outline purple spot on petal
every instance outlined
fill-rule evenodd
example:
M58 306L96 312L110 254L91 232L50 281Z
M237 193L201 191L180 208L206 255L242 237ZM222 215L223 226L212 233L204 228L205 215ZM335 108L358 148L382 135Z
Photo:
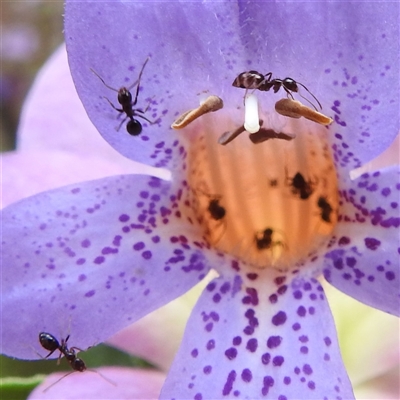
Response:
M95 292L95 290L92 290L88 291L86 294L85 292L85 297L90 297L94 296Z
M133 245L133 249L137 251L139 251L143 249L144 249L145 245L144 242L137 242L137 243Z
M282 325L286 322L287 318L287 316L285 312L281 311L280 310L277 314L272 317L272 323L276 326L278 326Z
M299 306L297 310L297 314L301 317L304 317L306 315L306 311L305 307L301 306Z
M330 344L332 343L330 338L329 337L325 337L324 340L325 344L328 346L332 345Z
M381 242L378 240L374 238L365 238L364 241L367 248L371 250L375 250L380 246Z
M215 340L212 339L208 341L206 346L207 350L211 350L215 348Z
M256 351L258 346L258 342L256 338L251 338L253 339L249 339L245 348L251 352L255 352Z
M191 352L192 357L196 358L198 355L198 350L197 349L193 349Z
M126 222L131 218L126 214L121 214L119 217L119 221L122 222Z
M236 371L232 370L228 375L227 380L224 386L222 393L224 396L228 395L231 391L233 387L233 384L236 379Z
M282 341L282 337L278 336L270 336L267 341L267 347L271 349L274 348L278 347L281 343Z
M233 345L237 346L241 344L242 340L243 339L239 336L235 336L237 337L234 337L232 342L233 344Z
M292 326L292 328L294 331L298 331L301 327L302 326L298 323L294 323Z
M94 261L95 264L101 264L105 261L105 257L101 256L99 256L95 258Z
M308 364L304 364L303 368L303 372L307 375L311 375L313 372L313 371L310 365Z
M244 382L250 382L252 379L252 374L250 370L250 369L247 368L242 371L241 377Z
M281 366L284 362L284 357L280 356L275 356L272 361L272 364L275 366Z
M315 388L316 387L314 382L313 381L309 381L307 385L311 390L314 390Z
M236 359L237 353L237 349L233 347L230 348L225 351L225 353L226 357L230 360L234 359L235 357Z
M85 248L88 248L91 244L90 240L86 239L81 242L81 246Z
M147 260L152 258L152 252L150 251L145 251L142 253L142 257Z
M261 360L264 365L268 365L270 361L271 357L272 356L268 353L264 353L261 358Z
M87 276L84 274L80 274L78 278L79 281L81 282L85 280L86 280Z
M212 372L212 367L209 365L208 365L204 367L203 370L204 374L208 375L209 374Z

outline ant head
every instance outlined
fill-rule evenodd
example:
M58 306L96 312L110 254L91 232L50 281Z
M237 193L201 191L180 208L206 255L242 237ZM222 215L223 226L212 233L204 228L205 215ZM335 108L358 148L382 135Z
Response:
M292 182L293 186L299 188L299 187L303 187L306 183L306 182L303 176L299 171L298 173L296 173L292 179Z
M267 236L271 236L273 232L274 231L270 228L266 228L263 232L263 236L265 237Z
M39 332L39 341L42 347L47 350L52 351L53 351L59 348L59 346L60 346L58 341L54 336L50 334L45 332L41 332L40 334Z
M298 92L298 86L296 81L291 78L287 77L282 82L283 86L290 91L294 92Z
M122 105L130 104L132 101L132 95L128 89L124 87L121 87L118 92L118 102Z
M142 131L142 127L141 123L137 120L133 118L131 119L130 119L126 126L126 129L129 134L133 136L138 136Z

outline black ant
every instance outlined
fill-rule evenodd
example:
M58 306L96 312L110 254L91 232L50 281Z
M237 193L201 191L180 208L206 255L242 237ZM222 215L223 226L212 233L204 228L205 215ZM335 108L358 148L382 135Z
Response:
M221 220L225 217L226 213L226 212L225 208L220 205L219 202L220 201L220 197L215 197L210 200L207 210L208 210L212 218L217 221Z
M331 213L333 212L333 208L332 207L324 196L320 196L318 199L318 200L317 204L320 209L321 213L321 219L326 222L329 223L331 223Z
M97 72L92 69L91 70L101 81L106 87L118 93L118 101L122 108L117 108L108 98L104 97L114 109L120 113L120 114L125 112L126 116L121 122L117 129L118 132L122 125L129 117L129 120L126 126L126 130L130 135L135 136L139 135L142 131L142 125L135 117L142 118L151 124L155 124L143 115L146 112L150 105L150 102L144 111L140 109L135 109L133 108L137 103L139 91L139 87L142 74L145 67L150 58L147 58L144 63L139 75L138 79L133 84L128 87L121 87L120 89L116 89L108 85L100 76ZM132 102L132 95L130 91L136 84L136 92L134 100Z
M238 87L248 89L253 89L263 91L268 91L272 88L275 94L277 93L281 87L286 91L287 95L294 99L292 92L298 93L299 89L298 85L302 86L316 101L321 110L322 106L318 100L308 89L304 84L298 82L293 79L288 77L284 79L272 79L272 73L270 72L264 75L256 71L252 70L253 71L244 72L240 73L235 79L232 85L235 87ZM313 103L299 93L299 95L303 98L313 106L316 111L317 109Z
M285 168L286 173L286 177L289 182L288 184L292 187L292 193L299 196L300 199L305 200L309 198L313 193L315 189L315 185L319 182L317 180L315 181L310 180L306 181L302 174L298 171L293 177L289 179L287 171Z
M59 361L63 354L73 370L81 372L85 371L87 368L85 362L81 359L77 357L75 350L81 351L81 349L74 347L68 348L67 343L70 336L69 334L66 339L62 339L60 344L56 338L52 334L44 332L40 332L39 335L39 341L42 347L51 352L44 358L47 358L51 355L58 349L60 353L58 360Z
M269 228L264 229L264 230L256 232L254 239L255 239L256 246L258 250L271 249L276 246L280 246L285 247L287 246L281 241L273 241L272 236L274 234L274 230L270 228Z
M39 332L39 341L42 347L51 352L45 357L45 359L52 355L58 349L60 352L57 363L59 364L60 359L63 354L70 366L73 370L60 378L45 389L45 392L62 379L71 374L77 371L80 372L84 372L87 368L85 362L81 358L77 357L76 351L82 351L79 347L74 347L68 348L67 343L69 339L70 335L67 336L66 339L61 339L61 343L56 339L54 335L46 332ZM115 385L115 383L103 375L99 371L89 370L97 373L102 377L111 384Z

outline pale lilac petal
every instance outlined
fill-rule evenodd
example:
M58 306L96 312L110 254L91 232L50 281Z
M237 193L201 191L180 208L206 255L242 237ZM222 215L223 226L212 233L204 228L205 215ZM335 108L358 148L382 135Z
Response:
M76 372L58 382L50 388L48 387L66 374L65 372L55 373L48 376L43 383L36 388L28 397L29 400L53 400L58 399L73 400L71 399L82 400L91 399L96 400L125 399L129 400L136 399L158 399L160 390L165 379L165 375L160 372L118 367L104 367L94 370L99 372L105 377L115 383L114 385L107 381L97 373L86 371L82 373Z
M334 317L344 362L353 386L356 398L368 398L358 396L358 387L381 376L390 375L391 371L399 370L400 360L399 319L394 316L370 307L350 297L323 281L324 290ZM399 372L396 377L400 376Z
M95 152L86 153L85 157L72 151L53 150L27 150L5 153L1 155L2 171L2 206L4 207L23 198L57 187L88 180L97 179L108 176L129 173L152 173L155 169L132 161L121 156L106 144L109 149L116 154L119 160L107 157L104 152L99 154ZM92 146L96 148L96 140L92 140ZM102 140L98 134L96 138Z
M333 320L321 286L316 280L298 277L289 284L291 277L265 270L249 274L244 278L238 275L217 279L210 283L204 291L189 320L182 344L162 390L161 398L194 399L240 398L257 399L261 398L276 399L315 399L332 398L353 399L352 389L341 360Z
M14 204L3 210L3 224L2 319L3 333L2 353L19 358L38 358L33 348L39 350L38 333L42 331L50 332L59 338L71 334L70 345L84 349L104 340L124 327L185 292L204 277L210 268L206 249L201 249L199 228L188 223L185 216L180 214L174 193L170 188L170 183L151 177L127 175L73 185L35 196ZM18 325L14 322L18 314Z
M18 131L18 151L2 154L2 207L22 198L47 190L72 183L124 173L138 173L165 176L157 169L124 158L104 141L89 119L76 92L68 65L65 46L61 46L41 69L24 103Z
M290 76L306 85L322 103L327 113L332 109L336 123L332 129L333 134L341 136L338 146L344 154L335 154L345 168L351 169L372 158L388 147L398 132L399 122L398 106L399 100L398 59L399 48L398 33L398 10L394 3L327 2L302 4L281 2L162 2L157 5L134 2L113 2L101 3L68 1L66 9L66 39L72 73L80 96L91 119L105 139L121 153L133 159L157 165L172 165L173 153L155 152L158 144L163 143L163 150L173 151L171 145L178 136L169 127L177 115L192 107L197 93L206 90L223 97L226 102L225 109L232 113L242 101L243 92L230 86L238 73L254 68L264 73L271 71L278 77ZM143 75L139 106L144 108L148 100L154 97L148 118L160 119L160 123L146 127L141 136L133 138L123 131L115 132L117 112L100 96L106 96L116 103L116 94L106 88L89 69L93 68L111 85L118 88L135 80L144 61L148 55L152 55ZM272 93L266 93L264 107L271 109L276 98ZM386 22L377 25L377 20Z
M215 271L211 271L204 279L188 292L182 296L145 316L138 321L126 328L120 331L107 340L107 344L111 345L131 354L138 356L150 362L154 365L166 371L168 370L178 349L183 336L184 329L191 312L202 291L205 287L216 275Z
M395 315L400 316L400 280L399 259L400 249L399 234L400 218L399 214L400 176L399 166L395 166L364 175L354 181L353 187L347 191L341 191L342 204L339 211L339 222L335 229L337 243L325 256L325 277L334 286L362 302L369 305Z

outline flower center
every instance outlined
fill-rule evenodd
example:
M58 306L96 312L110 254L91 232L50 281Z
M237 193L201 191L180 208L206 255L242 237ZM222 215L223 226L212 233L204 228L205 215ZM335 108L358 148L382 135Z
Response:
M236 129L237 125L223 111L215 115L207 115L189 136L190 143L188 157L188 183L197 220L204 230L204 237L214 248L233 255L249 265L258 268L273 267L281 269L291 268L329 238L336 222L338 203L336 174L327 139L328 132L325 127L302 119L289 119L274 113L261 115L260 119L264 121L263 128L276 130L279 124L282 132L297 136L291 141L273 139L255 145L250 139L246 131L224 146L217 142L222 135L221 126Z

